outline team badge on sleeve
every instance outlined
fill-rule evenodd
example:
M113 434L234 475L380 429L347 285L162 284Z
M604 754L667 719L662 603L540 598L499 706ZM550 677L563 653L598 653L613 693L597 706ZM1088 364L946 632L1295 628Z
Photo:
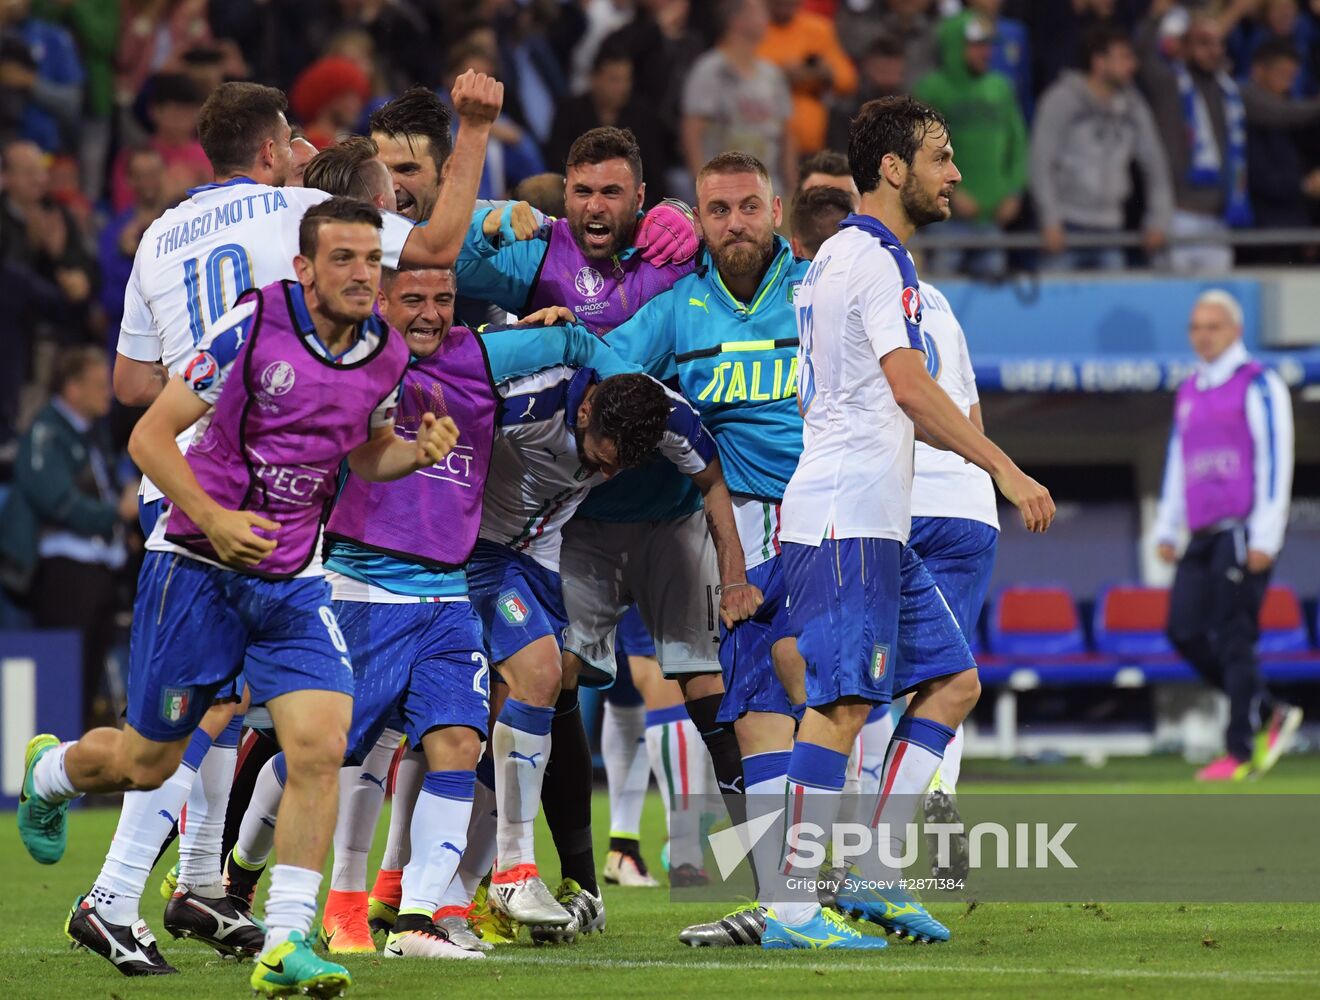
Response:
M185 380L194 392L200 392L209 389L214 383L219 371L219 366L214 356L208 351L197 355L190 361L185 370L184 375Z
M903 289L901 299L903 312L908 322L914 324L920 324L922 315L921 310L921 299L919 289L914 286L908 286Z

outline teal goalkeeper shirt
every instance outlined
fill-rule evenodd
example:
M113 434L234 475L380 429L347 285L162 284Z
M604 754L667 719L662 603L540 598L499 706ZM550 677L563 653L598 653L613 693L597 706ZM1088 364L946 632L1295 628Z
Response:
M582 326L569 325L544 328L539 332L525 328L483 328L479 335L486 358L492 387L500 383L560 365L595 369L603 377L638 370ZM446 571L386 554L343 540L336 540L330 545L325 564L326 569L401 596L422 599L451 599L465 597L468 591L464 568Z

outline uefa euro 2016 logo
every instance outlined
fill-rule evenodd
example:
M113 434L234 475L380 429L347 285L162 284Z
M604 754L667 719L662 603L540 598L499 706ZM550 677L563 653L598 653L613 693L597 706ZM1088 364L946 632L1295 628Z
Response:
M595 298L602 290L604 286L604 281L601 275L594 267L584 266L577 273L575 277L575 289L586 298Z
M293 366L287 362L280 360L272 363L265 368L261 376L261 383L264 390L272 396L279 396L285 394L292 389L296 376Z

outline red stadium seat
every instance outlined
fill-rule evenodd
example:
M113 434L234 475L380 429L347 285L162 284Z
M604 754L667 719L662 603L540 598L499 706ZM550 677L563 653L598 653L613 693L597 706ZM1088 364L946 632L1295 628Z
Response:
M1169 593L1168 589L1133 585L1116 585L1102 592L1097 601L1093 623L1096 646L1099 652L1122 656L1158 656L1173 653L1165 632L1169 611Z
M1260 611L1259 622L1261 632L1258 648L1262 654L1294 653L1308 651L1309 645L1307 631L1300 601L1294 589L1286 584L1273 584L1268 589Z
M1085 653L1085 645L1077 608L1072 596L1065 588L1054 586L1012 586L1000 592L990 617L989 628L990 647L996 654L1027 656L1055 656Z

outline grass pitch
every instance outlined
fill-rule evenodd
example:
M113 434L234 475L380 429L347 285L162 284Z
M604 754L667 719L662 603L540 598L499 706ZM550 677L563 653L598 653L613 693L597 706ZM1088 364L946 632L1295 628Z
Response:
M669 996L781 998L898 994L906 997L1193 997L1197 1000L1316 996L1320 986L1320 904L1108 904L1101 900L1062 904L932 904L931 911L954 931L949 945L916 946L892 939L888 950L865 955L765 952L755 949L691 950L675 937L685 924L720 916L718 906L670 902L667 890L607 889L608 931L570 946L535 947L523 939L480 962L347 960L356 981L348 996L397 1000L440 996L568 998L665 997ZM250 966L220 960L203 945L164 938L161 948L182 975L149 979L124 979L99 957L69 951L61 928L72 899L91 884L113 831L116 811L88 809L72 813L69 852L60 864L46 869L28 860L9 816L0 838L0 1000L245 997ZM1029 766L968 762L962 783L966 790L1117 793L1194 791L1188 766L1171 758L1114 761L1100 769L1068 764ZM1320 758L1291 757L1249 791L1320 794ZM648 799L643 842L647 859L657 866L664 825L657 796ZM602 861L609 819L604 794L596 795L597 858ZM159 934L162 905L153 875L142 913ZM554 850L542 829L537 849L548 884L555 885Z

